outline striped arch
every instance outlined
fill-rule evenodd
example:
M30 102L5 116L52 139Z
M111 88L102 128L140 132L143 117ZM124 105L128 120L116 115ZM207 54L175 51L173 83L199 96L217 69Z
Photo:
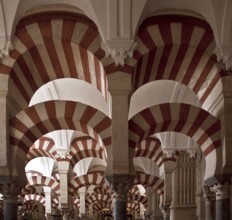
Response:
M128 212L127 210L128 214L134 214L134 212L138 212L139 209L140 211L140 206L138 202L137 202L131 201L133 202L127 202L127 208Z
M112 204L112 200L111 195L107 194L109 195L97 194L91 194L93 195L88 194L86 197L86 202L89 206L92 202L93 203L96 201L100 201Z
M139 189L137 185L133 185L129 190L128 195L130 196L131 195L140 194L140 193Z
M97 174L86 174L88 175L79 176L72 179L69 186L69 192L72 193L73 193L83 186L87 186L92 185L100 186L106 189L109 189L110 187L109 183L107 181L104 176Z
M127 201L130 203L142 203L146 209L147 206L148 208L148 200L146 196L142 195L130 195L127 197Z
M105 201L101 201L97 200L93 202L93 207L94 211L98 213L99 214L105 214L110 213L113 211L111 210L112 204ZM104 209L108 209L107 211L103 211Z
M17 99L21 108L24 109L27 107L32 96L39 87L48 82L60 78L74 78L86 81L98 89L106 100L108 99L107 80L104 69L100 60L104 57L104 53L101 47L102 40L95 24L84 15L66 12L60 12L56 13L52 12L30 15L22 19L17 26L14 41L15 49L11 52L10 57L0 68L0 73L6 74L10 74L10 88L18 94Z
M101 146L99 144L97 141L90 138L86 139L76 140L73 140L71 149L70 150L70 154L69 154L71 166L74 167L78 161L88 157L93 157L101 159L105 161L106 161L106 153L105 149Z
M37 157L49 157L53 159L55 159L56 151L55 145L53 140L49 138L45 137L41 137L32 145L27 154L27 157L28 161L29 161Z
M136 177L134 181L134 185L136 185L140 184L144 186L145 188L147 187L151 187L155 189L159 194L163 194L164 190L164 181L161 179L159 177L147 174L138 173L136 176Z
M109 188L104 188L100 186L96 186L93 191L94 191L95 194L99 194L108 195L108 194L112 197L113 196L113 192L108 189Z
M30 176L32 177L27 177L29 185L38 185L47 186L51 188L54 192L55 194L60 195L60 184L56 181L55 180L45 176Z
M171 158L167 158L165 154L163 153L161 145L160 140L156 138L154 138L150 137L142 141L141 142L135 149L134 157L144 157L150 159L156 163L158 167L161 167L165 162L170 161L176 162L178 157L179 157L179 152L177 151L173 154Z
M35 194L36 193L36 189L34 185L27 184L24 189L22 189L20 196L22 198L23 198L27 195L31 194Z
M74 196L73 195L73 199L74 209L78 210L80 207L80 201L78 197Z
M24 203L19 212L19 216L22 216L24 214L30 214L33 218L37 218L39 209L37 204L33 201L29 201L29 202Z
M220 159L219 155L221 148L221 135L220 120L214 117L207 112L197 107L186 104L170 103L165 103L145 109L132 118L129 123L130 133L130 146L134 147L149 136L156 133L166 131L172 131L182 133L194 139L198 143L202 150L204 154L206 161L206 173L210 176L205 176L205 180L208 178L214 178L219 171L220 167L219 168Z
M146 157L153 160L158 157L160 158L163 154L160 140L156 138L149 138L145 140L144 140L135 148L134 157Z
M59 200L58 193L56 196L55 194L52 200L52 206L53 208L57 208L59 204Z
M29 195L25 195L24 200L24 202L31 201L35 201L39 202L45 206L45 198L43 196L35 194L27 194Z
M213 32L208 23L198 18L188 16L174 15L161 15L147 18L140 27L135 41L138 42L138 50L135 52L134 57L137 61L134 71L132 82L133 86L132 90L134 91L143 85L154 80L167 79L177 81L187 86L195 92L202 104L204 103L208 96L219 81L224 72L219 69L216 64L216 56L213 54L216 46L214 39Z
M10 141L11 145L18 147L25 153L27 154L29 148L36 140L42 136L47 133L55 130L66 129L77 130L81 131L94 139L99 142L102 146L110 144L111 141L110 136L110 130L111 120L101 112L95 109L84 104L70 101L49 101L47 102L38 104L18 113L15 117L11 119L11 136Z
M52 178L58 182L60 181L60 175L59 171L56 171L52 173Z
M134 147L149 136L156 133L166 131L171 131L183 133L192 138L201 146L203 151L206 156L216 148L220 147L220 122L219 120L200 108L186 104L172 103L165 103L145 109L132 118L129 123L130 133L130 146Z

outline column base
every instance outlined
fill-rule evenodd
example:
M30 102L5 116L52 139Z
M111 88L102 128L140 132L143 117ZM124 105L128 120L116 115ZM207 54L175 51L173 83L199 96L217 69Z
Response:
M197 215L196 217L196 206L176 206L174 207L170 207L170 220L174 220L187 219L196 219Z

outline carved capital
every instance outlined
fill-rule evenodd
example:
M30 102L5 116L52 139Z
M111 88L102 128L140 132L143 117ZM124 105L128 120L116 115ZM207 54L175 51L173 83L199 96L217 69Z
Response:
M218 64L220 69L221 68L227 70L231 70L232 68L232 46L231 44L225 45L226 44L218 46L215 50L215 54L217 55Z
M175 150L173 149L163 149L163 153L165 154L166 158L172 158L175 153Z
M169 215L168 211L169 213L169 209L166 207L161 207L160 210L161 208L161 212L164 218L166 219Z
M147 210L144 214L145 220L151 220L152 212L147 212Z
M4 200L10 200L14 201L18 199L18 195L19 195L21 191L21 187L16 184L11 183L9 184L5 184L1 186L1 189L3 193L3 196Z
M111 187L111 191L112 190L114 194L114 198L121 200L126 200L127 198L127 194L129 190L129 184L117 183L113 183Z
M209 186L205 185L204 188L204 197L205 201L210 202L212 202L215 198L215 194L214 193Z
M4 39L0 39L0 59L2 59L9 56L10 49L11 51L13 48L11 41L7 41Z
M220 184L222 183L216 183L218 184L213 184L215 185L211 186L211 189L210 187L211 191L215 193L216 197L217 200L224 199L229 199L230 189L230 184L228 183Z
M70 153L69 150L70 149L57 149L56 159L57 158L58 160L58 158L62 159L66 159Z
M137 45L137 43L131 40L112 40L102 43L102 48L105 52L105 58L112 58L114 61L116 66L124 66L125 62L126 59L130 57L130 58L133 57L133 53Z
M195 158L197 151L197 149L188 149L187 152L189 154L190 158Z

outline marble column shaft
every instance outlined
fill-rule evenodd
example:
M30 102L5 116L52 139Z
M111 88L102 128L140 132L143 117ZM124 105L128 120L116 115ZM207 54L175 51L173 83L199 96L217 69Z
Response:
M86 195L86 187L82 187L79 189L80 205L80 216L81 220L84 219L82 220L86 219L86 201L85 203Z
M114 196L114 220L127 220L127 200L128 186L123 184L116 184L113 186Z
M4 220L17 220L17 214L18 207L17 203L19 191L20 191L18 186L14 184L7 184L3 186L3 191L4 213Z
M230 220L230 186L228 183L222 184L218 184L220 183L216 184L211 188L216 194L216 220Z

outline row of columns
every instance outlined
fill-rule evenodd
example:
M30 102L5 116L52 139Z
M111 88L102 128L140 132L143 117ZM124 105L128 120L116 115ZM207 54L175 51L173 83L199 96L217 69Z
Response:
M198 216L198 219L210 220L214 219L214 215L213 210L215 211L215 220L229 220L231 215L230 210L230 198L231 184L227 183L221 184L218 183L210 187L205 187L204 193L205 205L205 217ZM17 220L17 212L14 210L17 210L18 195L20 192L20 188L15 184L6 184L2 186L4 206L4 220ZM114 198L114 220L122 220L127 219L127 195L129 188L129 184L113 184ZM80 200L81 204L80 211L80 219L86 219L86 212L85 199L86 191L85 187L80 190ZM46 213L50 214L52 211L47 209L51 204L51 191L48 187L44 189L45 194L46 202ZM153 209L152 198L154 197L154 193L148 191L149 205L146 211L147 217L152 215ZM172 219L169 214L169 210L170 206L161 206L161 211L163 215L164 220ZM64 215L68 213L63 212L64 220L68 218ZM47 215L47 219L52 219L51 215ZM211 208L213 203L215 203L215 209ZM137 216L141 219L142 216ZM43 219L42 216L41 214L41 219Z

